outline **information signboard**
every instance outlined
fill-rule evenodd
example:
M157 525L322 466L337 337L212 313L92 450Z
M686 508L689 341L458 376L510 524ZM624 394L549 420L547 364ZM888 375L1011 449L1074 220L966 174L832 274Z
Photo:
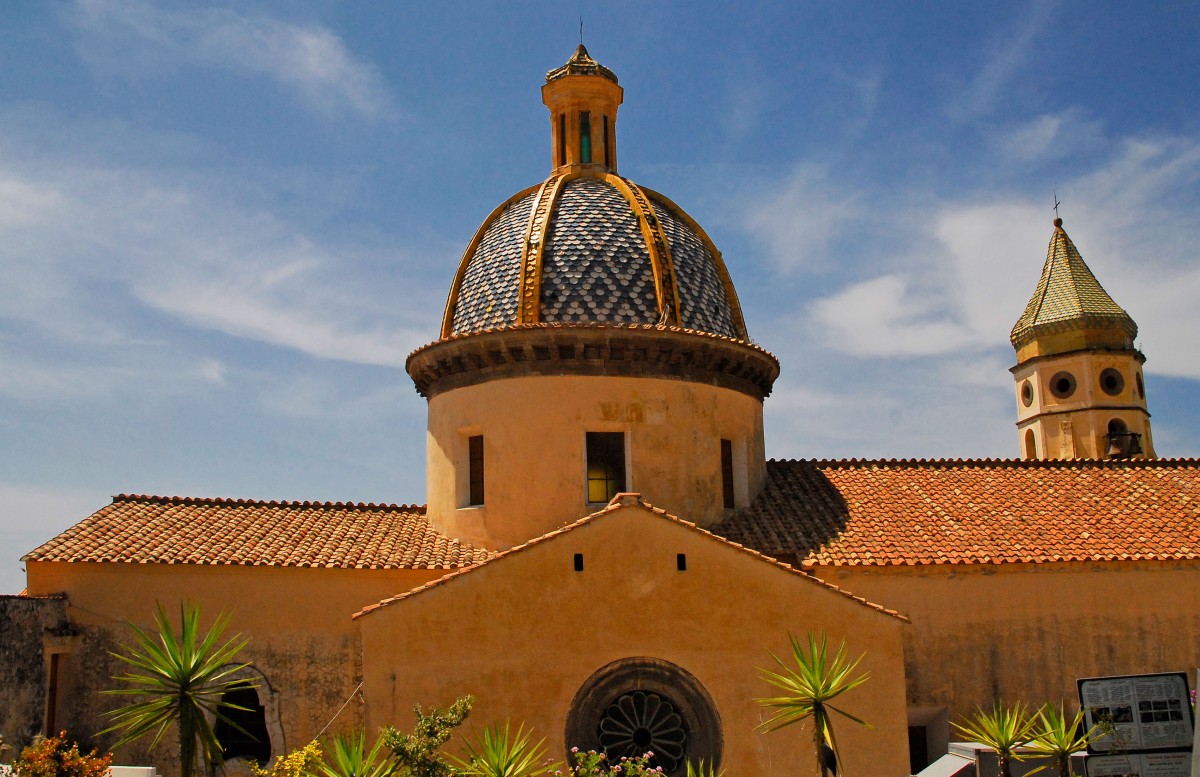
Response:
M1183 672L1081 679L1077 681L1081 707L1085 710L1085 727L1098 726L1104 734L1088 746L1087 777L1190 777L1195 723L1190 699L1187 675Z
M1088 777L1190 777L1191 752L1167 752L1163 753L1147 753L1112 755L1097 755L1089 756L1086 761L1086 769Z
M1191 751L1194 724L1186 672L1080 679L1078 685L1080 704L1086 712L1087 727L1098 725L1108 732L1089 747L1089 753L1126 752L1177 749Z

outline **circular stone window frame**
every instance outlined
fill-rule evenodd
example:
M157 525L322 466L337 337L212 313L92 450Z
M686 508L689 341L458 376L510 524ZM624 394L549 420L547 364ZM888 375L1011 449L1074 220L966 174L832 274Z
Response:
M1101 371L1099 378L1099 384L1102 391L1109 396L1118 396L1125 390L1125 380L1123 374L1116 368L1109 367Z
M1032 406L1034 398L1034 391L1032 383L1030 380L1026 379L1021 385L1020 390L1020 400L1025 407L1029 407Z
M594 672L582 685L573 698L564 728L565 749L600 750L598 734L601 722L610 706L623 696L638 691L656 694L671 702L684 721L688 737L683 759L673 772L663 772L674 776L686 774L686 762L704 761L719 768L723 751L723 740L721 720L711 696L699 681L685 669L668 661L647 657L635 657L615 661Z
M1049 381L1049 389L1054 396L1059 399L1067 399L1074 395L1078 387L1077 381L1075 377L1072 373L1065 371L1061 371L1054 374ZM1060 384L1065 380L1069 383L1066 388L1060 389Z

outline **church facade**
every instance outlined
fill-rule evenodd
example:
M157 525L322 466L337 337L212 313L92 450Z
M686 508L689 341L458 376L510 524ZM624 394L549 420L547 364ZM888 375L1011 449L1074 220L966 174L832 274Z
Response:
M846 769L865 775L907 775L945 753L952 720L994 700L1037 704L1073 698L1077 677L1191 669L1200 637L1200 461L1155 459L1135 324L1096 280L1058 220L1035 292L1011 333L1019 459L779 461L766 459L762 412L781 365L750 339L725 261L702 227L667 197L617 174L617 116L623 95L616 76L580 48L542 86L551 126L552 174L497 206L471 240L454 277L438 339L410 355L405 368L428 403L427 506L302 502L124 495L26 556L28 588L0 601L0 731L17 740L62 727L83 738L102 730L119 646L130 639L126 620L146 624L157 603L197 602L209 618L226 611L244 637L260 743L234 756L264 760L305 744L324 729L410 725L413 704L444 705L469 692L478 698L474 720L526 722L560 759L574 745L619 754L654 750L670 775L701 758L719 762L730 775L791 775L812 756L799 732L759 733L767 687L756 670L788 650L788 634L823 633L860 655L871 680L846 696L845 706L875 726L838 729ZM169 759L133 746L118 761L152 763L170 774Z

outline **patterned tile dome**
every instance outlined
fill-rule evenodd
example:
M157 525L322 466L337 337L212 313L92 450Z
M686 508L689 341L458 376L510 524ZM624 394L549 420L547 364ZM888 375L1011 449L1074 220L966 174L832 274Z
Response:
M670 200L606 170L575 170L558 171L541 184L521 192L497 208L485 221L466 250L451 290L443 322L442 337L493 331L520 325L542 323L671 326L748 341L736 293L718 251L701 228Z

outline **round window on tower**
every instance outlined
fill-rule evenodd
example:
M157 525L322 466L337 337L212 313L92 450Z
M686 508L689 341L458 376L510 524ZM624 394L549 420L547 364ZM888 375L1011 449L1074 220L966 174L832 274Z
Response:
M1100 375L1100 386L1105 393L1111 396L1117 396L1123 391L1125 383L1123 376L1119 371L1113 368L1105 368Z
M1022 383L1020 390L1020 396L1022 404L1026 407L1030 407L1032 405L1034 396L1032 383L1028 380L1027 380Z
M1066 399L1073 395L1077 386L1075 377L1071 373L1063 371L1055 374L1050 380L1050 389L1053 395L1060 399Z

